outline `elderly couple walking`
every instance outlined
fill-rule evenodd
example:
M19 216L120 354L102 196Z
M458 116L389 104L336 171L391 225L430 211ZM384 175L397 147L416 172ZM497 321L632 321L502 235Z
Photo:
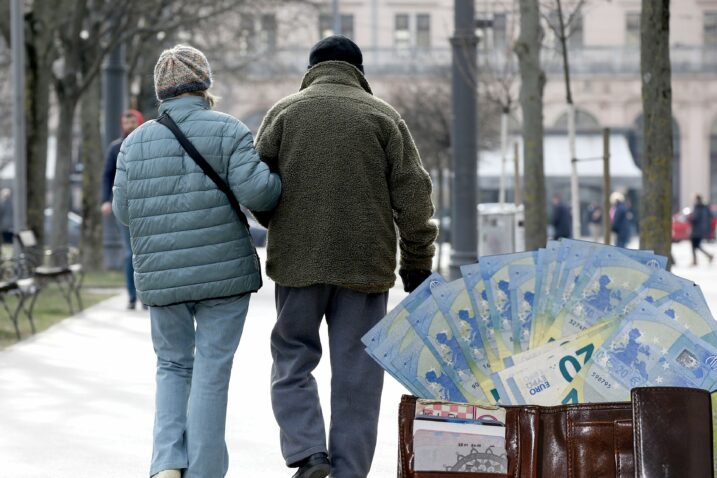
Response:
M271 401L280 430L280 447L288 467L298 468L294 478L359 478L368 476L375 449L383 372L364 351L359 339L386 314L388 291L395 282L396 244L400 243L400 273L406 290L412 290L429 275L437 230L432 223L431 184L409 132L398 112L374 96L364 75L360 48L348 39L334 35L314 45L300 91L278 102L267 114L254 143L247 127L234 117L211 110L215 99L208 91L213 79L205 56L195 48L179 45L162 53L155 68L155 84L161 118L143 124L125 139L119 152L112 210L130 230L136 286L141 300L150 306L151 333L157 361L154 443L150 475L159 477L220 478L228 472L228 456L225 440L227 395L233 358L241 337L251 294L262 286L260 265L248 231L232 197L269 227L267 273L276 283L277 320L271 336L272 369ZM327 438L313 371L322 356L319 328L324 316L328 324L331 370L331 422Z

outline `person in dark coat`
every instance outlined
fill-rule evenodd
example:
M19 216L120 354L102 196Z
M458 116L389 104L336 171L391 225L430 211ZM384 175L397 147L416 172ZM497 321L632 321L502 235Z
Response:
M552 225L554 229L554 239L558 240L562 238L572 238L572 217L569 209L562 201L559 195L554 195L552 199L553 208L552 211Z
M286 466L299 468L293 478L362 478L368 476L375 449L384 372L365 352L360 338L386 314L388 291L394 286L398 243L401 252L399 270L406 291L411 292L431 274L437 228L430 221L434 211L431 199L431 182L406 124L394 108L374 96L363 72L361 49L343 36L331 36L319 42L312 50L300 91L278 102L268 113L257 135L256 146L263 160L280 173L284 187L282 198L270 217L257 218L268 226L267 273L276 283L277 321L270 339L273 359L271 394L273 410L281 431L280 442ZM331 423L328 441L313 372L323 354L319 331L324 316L328 324L331 368Z
M612 230L616 235L616 241L615 245L619 247L626 247L630 237L630 213L626 204L625 201L624 195L618 192L616 192L611 195L611 202L613 205Z
M704 204L701 195L696 195L694 207L689 219L691 226L691 237L693 261L693 266L697 266L697 251L700 251L707 256L709 262L711 263L714 257L703 248L701 244L703 239L708 239L711 234L712 215L708 206Z
M113 141L108 147L105 165L102 180L102 203L101 207L103 215L108 216L112 215L112 202L113 196L112 191L116 173L118 155L124 139L144 122L143 116L138 110L131 109L124 112L121 119L121 124L123 136ZM117 224L123 243L125 278L126 286L129 298L128 305L128 309L135 309L137 301L137 295L134 280L134 271L132 263L132 251L130 237L129 228L117 220Z

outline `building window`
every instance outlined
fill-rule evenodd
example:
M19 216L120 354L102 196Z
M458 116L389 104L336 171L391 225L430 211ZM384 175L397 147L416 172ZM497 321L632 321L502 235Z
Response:
M319 15L319 37L322 39L335 34L333 27L333 15L328 13L324 13ZM342 14L340 20L341 35L345 36L352 39L354 38L354 14Z
M495 48L501 49L505 49L508 43L507 34L507 15L504 13L499 13L493 15L493 39Z
M639 46L640 42L640 12L631 12L626 14L626 39L625 44L628 46Z
M431 47L431 35L430 20L431 18L429 14L417 14L416 19L416 48L427 49Z
M272 52L276 50L277 42L277 27L276 16L273 14L264 14L261 18L261 28L260 41L262 50Z
M243 14L240 19L240 25L238 39L239 49L240 53L247 54L252 54L255 50L255 41L256 37L255 26L255 20L253 14Z
M319 38L322 39L327 37L333 35L332 16L329 14L320 14L319 19Z
M583 47L583 21L582 14L579 12L572 18L571 23L568 27L568 45L570 49L579 49Z
M341 15L341 33L342 35L352 39L354 38L354 14L347 14L345 15Z
M717 45L717 11L709 11L704 13L704 44L713 46Z
M404 51L410 49L411 45L410 18L408 14L395 14L394 40L394 44L397 50Z

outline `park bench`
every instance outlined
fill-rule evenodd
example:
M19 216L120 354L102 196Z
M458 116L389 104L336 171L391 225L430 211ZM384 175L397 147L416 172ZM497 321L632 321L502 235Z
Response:
M4 259L0 263L0 303L6 312L13 325L17 339L20 340L21 336L19 328L19 316L23 311L29 320L32 333L35 334L36 330L32 313L39 290L32 276L32 268L25 256L21 255L22 256ZM11 296L15 297L17 301L13 307L6 299Z
M23 254L27 259L32 268L32 276L38 286L38 294L47 284L55 282L69 307L70 314L74 314L73 298L76 299L79 311L84 310L80 293L84 277L83 265L79 262L79 251L72 247L65 247L54 249L47 249L39 244L33 230L20 231L17 235Z

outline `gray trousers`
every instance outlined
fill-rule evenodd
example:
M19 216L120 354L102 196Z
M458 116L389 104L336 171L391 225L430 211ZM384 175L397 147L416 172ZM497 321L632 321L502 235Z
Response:
M368 474L375 451L379 413L384 374L378 364L365 353L361 337L386 314L388 293L367 294L331 285L317 285L299 288L284 287L276 285L277 322L271 336L271 348L273 360L271 394L273 411L281 431L280 438L282 453L288 466L296 466L297 462L315 453L328 452L332 463L331 477L336 478L365 478ZM328 327L331 369L331 420L327 450L325 427L315 379L312 374L321 359L322 348L318 329L325 315Z

